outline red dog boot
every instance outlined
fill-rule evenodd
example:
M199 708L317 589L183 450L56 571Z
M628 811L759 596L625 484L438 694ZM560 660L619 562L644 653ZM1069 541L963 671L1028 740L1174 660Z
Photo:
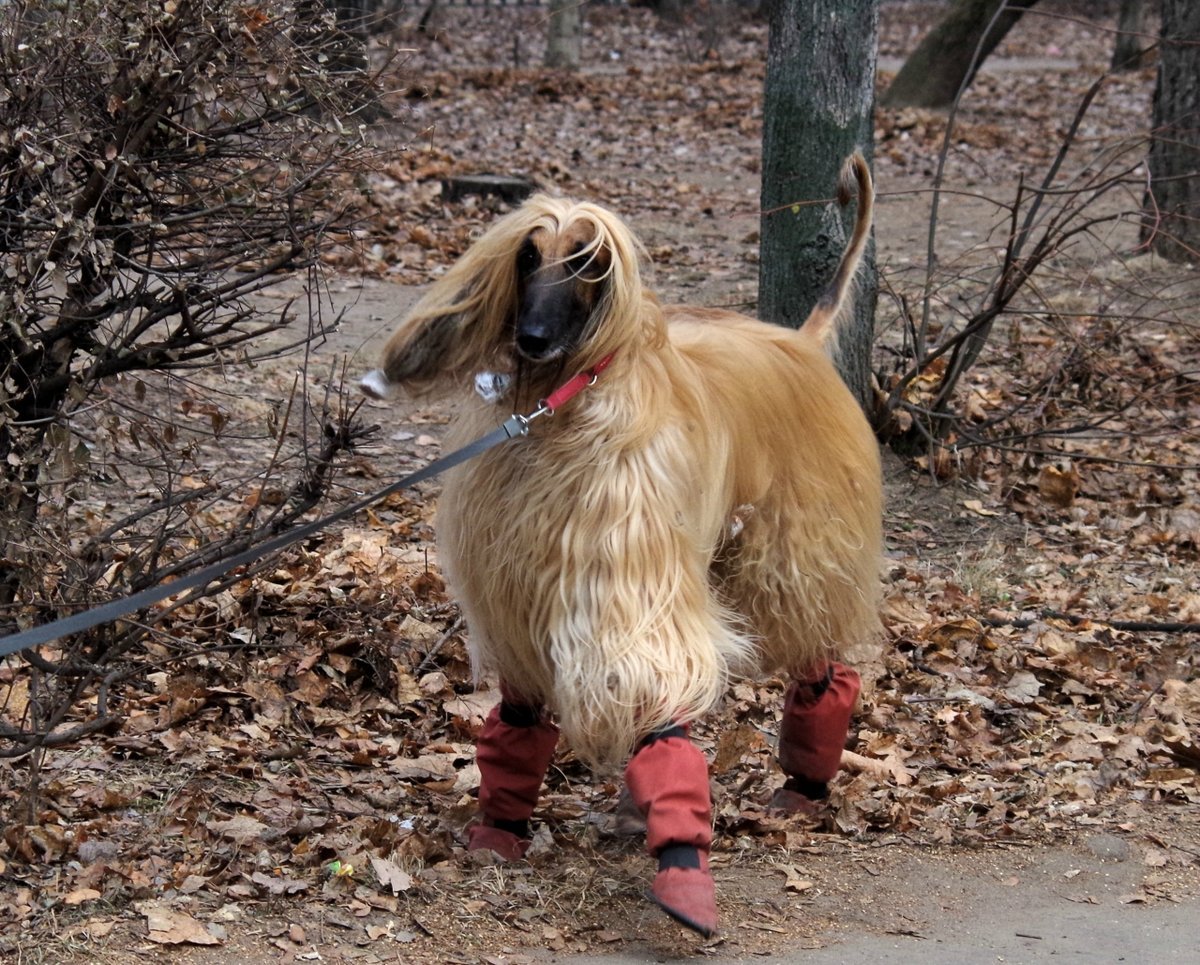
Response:
M701 752L689 741L685 727L673 727L650 736L643 742L627 766L625 779L633 800L646 819L648 851L659 859L659 869L648 896L674 919L708 938L717 931L717 914L714 883L707 863L711 844L711 808L707 764Z
M558 728L543 717L541 709L504 698L489 714L477 741L477 761L481 776L479 803L483 821L469 829L468 851L489 849L506 861L522 858L529 847L529 820L535 807L542 782L553 756L558 738Z
M777 756L788 779L771 801L772 808L792 813L813 815L820 810L820 802L828 795L828 783L837 772L861 682L856 671L839 663L831 663L814 678L793 681L786 694Z

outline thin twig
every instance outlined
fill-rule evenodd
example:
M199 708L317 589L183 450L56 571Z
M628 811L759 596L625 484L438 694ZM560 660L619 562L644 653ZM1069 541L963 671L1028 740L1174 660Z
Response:
M425 671L433 662L445 644L455 635L460 632L464 624L464 618L460 615L442 635L428 652L416 669L413 675L418 675Z

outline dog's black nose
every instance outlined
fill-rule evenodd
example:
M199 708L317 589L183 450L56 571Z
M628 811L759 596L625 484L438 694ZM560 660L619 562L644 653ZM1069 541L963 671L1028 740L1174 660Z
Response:
M547 337L530 333L520 333L515 340L520 353L528 359L535 361L543 359L552 353L553 347L552 340Z

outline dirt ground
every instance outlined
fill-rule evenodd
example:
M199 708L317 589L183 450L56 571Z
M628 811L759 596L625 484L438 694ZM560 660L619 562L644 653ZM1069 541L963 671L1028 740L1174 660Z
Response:
M936 481L909 461L887 454L888 646L877 694L857 723L857 749L885 770L844 774L821 821L778 820L760 806L774 780L769 749L780 682L740 685L697 738L712 758L722 935L707 943L672 925L642 897L653 870L637 843L613 832L614 775L590 775L568 756L552 772L530 861L503 867L464 853L460 833L471 816L470 731L483 706L471 703L452 603L417 585L432 565L436 483L311 547L270 576L320 611L235 672L211 668L196 716L161 725L149 694L144 726L55 763L55 807L72 840L42 864L0 858L0 877L17 912L3 921L0 960L27 963L485 962L802 961L1031 962L1071 956L1089 963L1189 956L1200 897L1200 792L1194 767L1164 751L1164 739L1197 727L1196 635L1116 634L1099 624L986 627L979 618L1035 616L1041 604L1136 617L1186 615L1197 574L1195 547L1155 518L1188 507L1195 471L1161 475L1172 496L1153 506L1145 486L1088 474L1071 509L1035 505L1039 466L1014 459L987 472ZM635 134L587 153L572 147L577 116L608 110L586 86L557 118L527 104L519 126L494 113L529 93L527 74L500 75L509 50L451 30L413 58L432 90L421 117L397 121L378 136L400 140L412 124L433 123L440 139L422 160L429 177L396 178L397 210L420 210L433 241L402 224L371 254L335 266L320 311L343 322L316 346L304 372L314 393L370 367L386 334L463 241L493 214L483 201L455 209L437 202L438 176L470 168L525 174L618 207L645 241L655 263L651 282L669 300L752 308L757 274L757 128L734 119L653 147ZM1015 33L981 77L979 89L1003 106L964 114L964 139L947 166L962 192L944 201L939 258L986 264L999 198L1015 190L1014 164L1038 146L1028 121L1056 85L1075 87L1107 46L1103 25L1048 18ZM923 268L939 120L919 115L881 119L876 148L878 261L899 290ZM365 493L438 454L448 403L369 401L362 413L381 428L351 464L345 487ZM300 363L293 357L196 387L247 415L286 395ZM605 14L595 22L593 76L643 53L649 60L683 39ZM1118 82L1098 138L1146 124L1151 73ZM373 635L395 663L387 701L367 695L346 638ZM744 97L748 117L757 96L739 76L762 34L731 30L715 96ZM907 20L885 24L884 56L901 57L914 36ZM1106 265L1137 240L1125 223L1090 258ZM121 793L90 810L93 772ZM276 309L304 291L291 281L263 298ZM1195 271L1171 268L1170 286L1195 292ZM1131 527L1109 532L1096 518L1127 513ZM1033 672L1042 690L1023 696L1016 682ZM240 458L209 439L205 459ZM897 327L885 292L880 327ZM678 81L670 62L649 80ZM702 75L685 72L678 83L704 88ZM521 140L540 146L537 166Z
M858 835L756 813L722 840L713 860L724 927L718 938L706 942L669 923L642 895L653 873L637 842L614 836L611 824L612 784L600 782L598 804L579 840L543 841L530 862L511 867L473 861L462 854L417 872L419 897L362 902L362 890L329 881L319 895L226 901L200 915L204 902L172 905L195 913L221 944L150 943L137 923L159 899L135 901L125 916L94 914L80 926L64 908L64 937L41 948L23 944L3 959L16 962L183 963L190 965L266 965L287 962L631 963L703 958L715 961L866 963L920 960L934 963L1035 962L1068 956L1093 963L1175 956L1184 961L1193 949L1191 924L1200 908L1200 830L1196 804L1135 799L1063 810L1056 820L1032 824L1017 834L987 834L970 842L926 828ZM962 512L962 485L936 485L889 456L887 482L890 556L958 571L994 550L997 539L1020 543L1021 520ZM341 279L329 293L333 307L346 307L344 323L313 356L315 372L350 357L352 369L365 369L394 321L420 291L367 279ZM370 416L381 423L381 439L440 431L444 404L371 403ZM935 517L946 523L935 541L907 539L904 524L913 518ZM410 452L390 451L386 443L371 454L384 480L410 462ZM289 365L281 360L263 374L267 384L285 381ZM90 933L88 921L105 925Z

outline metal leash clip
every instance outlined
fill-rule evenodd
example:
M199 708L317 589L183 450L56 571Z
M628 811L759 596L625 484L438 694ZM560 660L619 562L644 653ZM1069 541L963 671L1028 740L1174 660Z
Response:
M525 416L514 414L501 426L509 438L528 435L530 421L545 415L553 415L557 407L564 404L586 388L595 385L601 372L607 367L613 356L609 354L591 369L577 374L545 398L538 401L537 409ZM477 391L481 391L480 386L480 377L477 377L476 384ZM490 373L482 373L481 376L490 376Z
M513 414L503 423L501 427L510 439L527 436L530 430L530 423L535 419L545 415L553 415L553 409L546 405L544 400L538 402L538 407L528 415Z

